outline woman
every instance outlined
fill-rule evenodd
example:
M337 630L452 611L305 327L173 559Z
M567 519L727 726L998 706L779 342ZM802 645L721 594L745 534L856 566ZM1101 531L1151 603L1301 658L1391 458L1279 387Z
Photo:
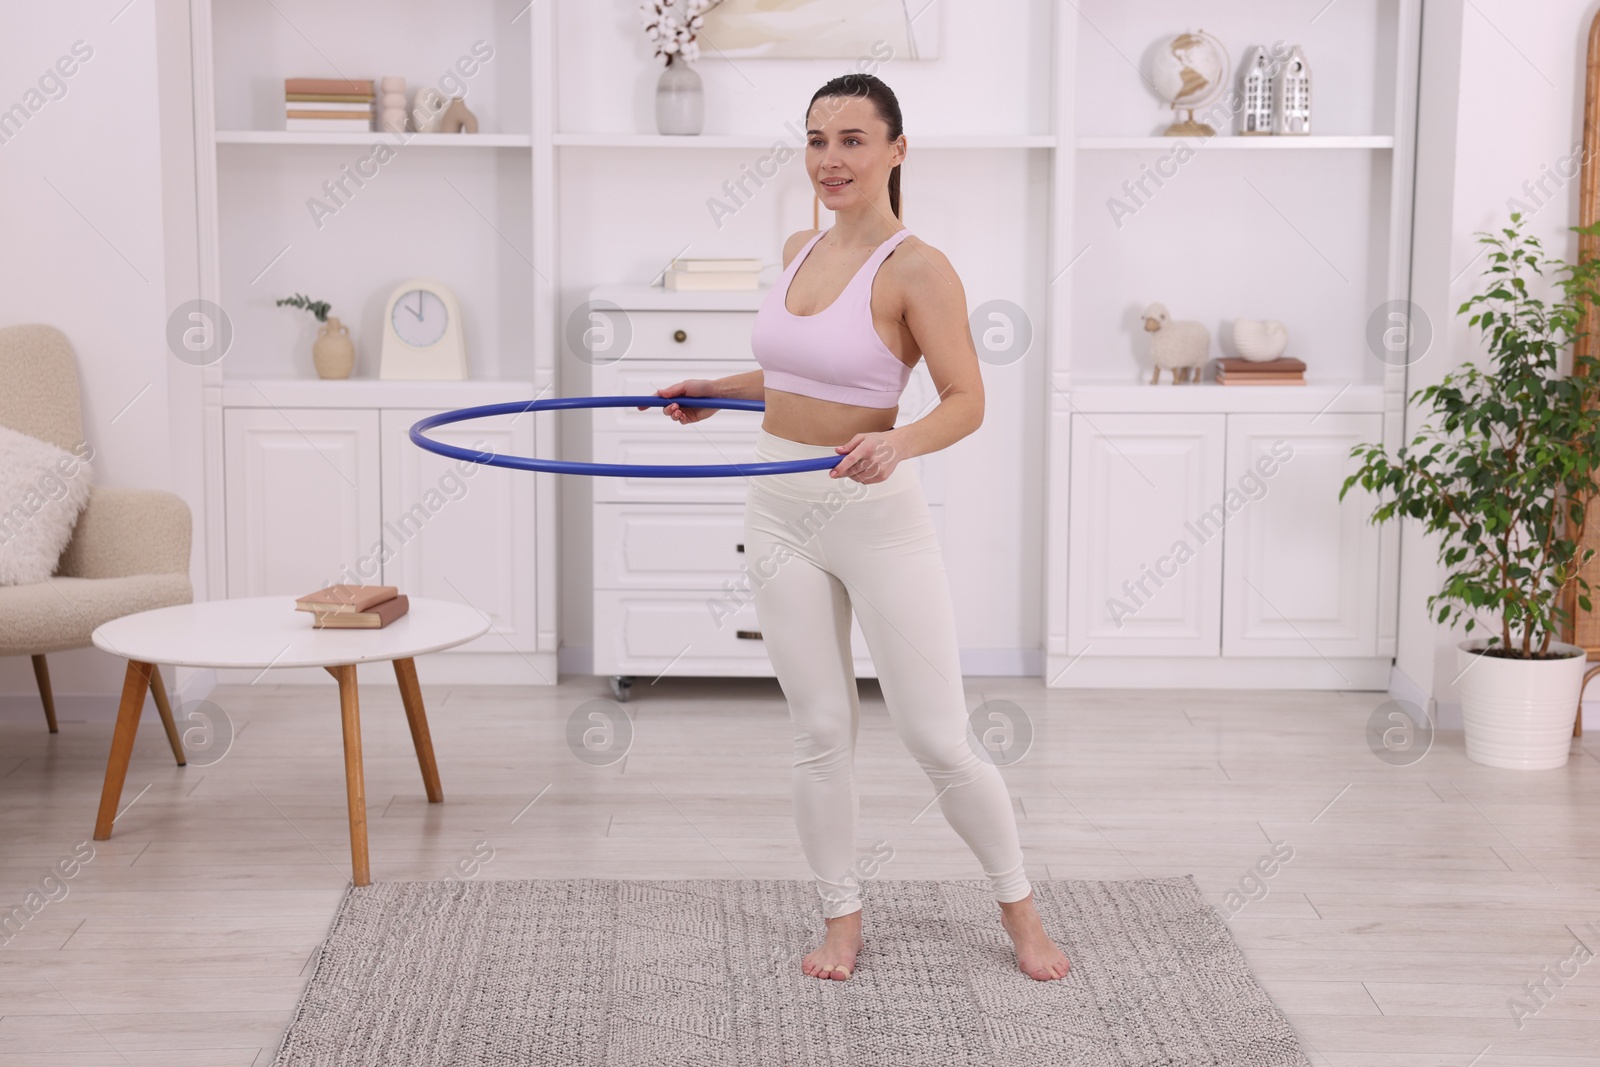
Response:
M797 232L784 245L784 272L757 314L751 345L761 369L714 380L689 379L656 391L658 396L761 398L767 403L755 453L763 461L846 454L834 469L750 478L744 538L765 645L789 707L797 745L791 785L801 842L822 898L827 933L821 946L804 957L801 969L817 978L849 979L862 943L853 762L859 707L849 639L852 606L862 626L892 722L935 786L942 811L988 872L1020 969L1039 981L1066 975L1069 962L1043 929L1024 870L1013 808L999 770L969 748L967 717L947 575L917 470L905 460L945 448L974 431L983 421L983 388L960 282L943 254L910 235L899 221L899 166L907 152L898 102L889 87L871 75L853 74L830 81L815 94L807 113L807 169L817 195L836 217L830 230ZM895 427L899 396L919 356L926 360L942 401L922 419ZM718 410L667 404L662 411L681 424L695 423Z

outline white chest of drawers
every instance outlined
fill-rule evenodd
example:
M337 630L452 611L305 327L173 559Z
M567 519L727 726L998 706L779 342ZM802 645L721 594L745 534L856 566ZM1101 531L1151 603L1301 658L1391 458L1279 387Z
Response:
M757 615L748 593L742 541L746 478L652 478L604 477L593 482L593 673L610 675L614 694L625 700L633 677L686 676L773 676ZM678 293L650 287L606 286L591 291L591 305L620 307L612 327L626 330L630 339L619 358L593 366L593 395L645 395L686 378L718 378L759 368L750 350L751 325L765 292ZM668 420L658 408L595 408L592 423L592 458L595 462L717 464L751 461L762 413L726 410L689 427ZM896 424L911 422L929 411L937 393L925 367L918 363L902 396ZM912 459L924 486L936 530L943 531L943 457L935 454ZM856 676L877 676L858 624L851 622Z

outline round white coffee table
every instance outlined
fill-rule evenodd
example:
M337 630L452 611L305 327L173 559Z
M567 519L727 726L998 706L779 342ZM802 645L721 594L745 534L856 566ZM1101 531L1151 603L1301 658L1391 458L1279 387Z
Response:
M429 801L439 803L443 798L414 662L416 656L457 646L485 634L491 621L476 609L447 601L410 597L408 613L382 629L314 629L312 614L296 610L294 597L276 596L177 605L129 615L100 625L92 634L94 646L129 660L94 835L96 841L110 838L153 665L162 664L208 668L244 668L323 667L339 681L350 827L353 881L358 887L370 884L356 670L357 663L392 660Z

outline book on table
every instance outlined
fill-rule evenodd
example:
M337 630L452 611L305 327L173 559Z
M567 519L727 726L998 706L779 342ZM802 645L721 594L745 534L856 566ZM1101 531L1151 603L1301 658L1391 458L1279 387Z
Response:
M336 612L318 612L313 615L313 629L344 628L375 629L384 627L407 613L409 605L407 595L401 594L377 604L372 610L346 613Z
M342 583L330 585L296 599L296 610L327 614L331 613L344 614L370 611L383 602L396 598L398 594L398 587L387 585L372 586Z

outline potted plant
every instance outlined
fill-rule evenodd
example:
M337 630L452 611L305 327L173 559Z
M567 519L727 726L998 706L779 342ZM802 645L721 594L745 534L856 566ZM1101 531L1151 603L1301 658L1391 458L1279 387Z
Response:
M336 317L329 317L331 306L327 301L313 301L307 296L298 293L290 297L277 300L275 305L281 307L286 305L309 311L322 325L312 346L313 362L319 377L326 379L343 379L349 377L353 369L355 357L354 347L347 327Z
M1539 240L1522 232L1523 216L1514 212L1508 229L1478 235L1489 250L1484 289L1459 306L1487 342L1488 369L1469 362L1411 397L1428 408L1429 423L1391 459L1382 445L1358 444L1350 453L1362 466L1342 484L1340 499L1356 483L1380 496L1371 522L1409 516L1440 537L1439 560L1448 571L1441 590L1426 602L1439 621L1473 630L1481 612L1499 632L1461 641L1457 652L1467 754L1475 762L1505 768L1548 769L1566 764L1586 661L1585 650L1558 639L1571 620L1570 601L1589 611L1589 585L1578 572L1594 551L1581 546L1580 535L1600 459L1600 377L1596 358L1574 351L1571 375L1561 370L1560 359L1582 332L1600 272L1600 260L1581 258L1577 266L1544 256ZM1587 237L1600 232L1598 225L1575 229ZM1537 278L1549 301L1529 290Z
M697 34L703 28L703 14L716 6L723 0L642 0L639 9L646 33L653 45L655 57L664 58L665 66L658 80L656 92L656 117L658 133L666 135L699 135L703 126L703 91L700 77L690 64L698 58Z

